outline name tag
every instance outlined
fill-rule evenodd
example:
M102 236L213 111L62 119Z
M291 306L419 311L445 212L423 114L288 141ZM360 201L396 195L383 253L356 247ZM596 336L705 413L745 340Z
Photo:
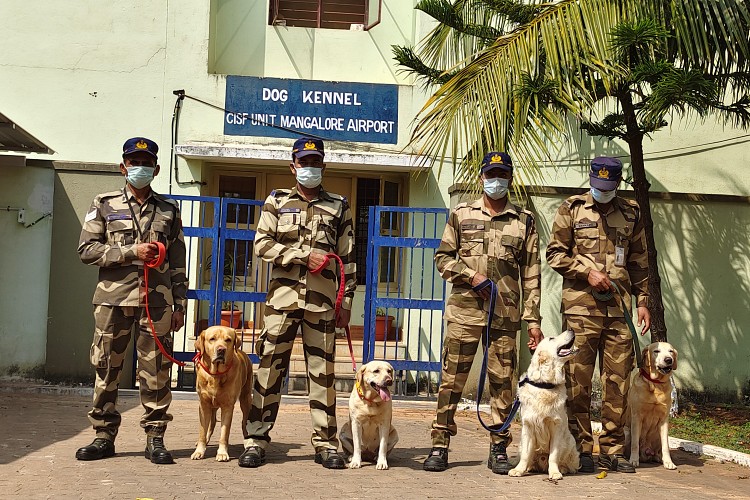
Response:
M624 247L620 246L616 246L615 249L615 265L621 267L625 265L625 251Z
M467 223L462 223L461 225L461 229L464 230L483 230L485 229L485 225L483 224Z
M300 209L298 208L283 208L279 210L280 215L281 214L288 213L300 213Z
M107 221L122 220L132 220L132 218L130 214L118 214L114 213L116 214L109 214L106 219Z
M595 228L598 226L596 222L577 222L579 223L575 223L574 228L575 230L587 228Z

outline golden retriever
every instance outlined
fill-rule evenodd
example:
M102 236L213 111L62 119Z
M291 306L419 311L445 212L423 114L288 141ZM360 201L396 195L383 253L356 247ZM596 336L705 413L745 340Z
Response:
M246 426L252 401L252 365L248 357L241 349L241 340L233 328L222 326L213 326L201 332L195 343L195 349L201 355L196 364L196 388L200 404L199 410L200 424L199 437L195 450L190 457L195 460L204 458L207 445L216 425L217 410L221 408L221 429L216 460L223 462L229 461L228 441L235 404L239 398L242 415L242 423L243 435L246 439Z
M579 456L574 439L568 427L568 418L566 408L565 364L579 350L574 347L575 337L573 331L568 330L555 337L547 337L540 342L533 355L528 370L521 378L518 385L518 397L520 401L521 430L520 457L518 465L509 472L509 476L520 477L531 471L543 472L548 471L549 479L555 480L562 479L563 474L577 473L579 466Z
M357 372L354 386L349 399L349 420L342 426L340 437L343 450L352 458L348 466L353 469L360 468L362 460L372 461L376 460L376 470L388 470L387 456L399 440L398 434L392 423L392 402L389 388L393 385L394 368L386 361L372 361L362 366Z
M668 440L669 414L672 403L670 375L677 367L677 351L671 344L664 342L654 342L642 350L643 367L634 369L631 374L630 387L627 398L628 406L624 421L629 424L629 429L626 428L626 444L630 439L630 453L629 460L633 466L638 467L641 462L661 462L666 469L677 469L671 458Z

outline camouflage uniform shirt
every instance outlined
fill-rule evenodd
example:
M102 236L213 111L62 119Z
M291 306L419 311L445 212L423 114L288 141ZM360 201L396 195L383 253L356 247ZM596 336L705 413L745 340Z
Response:
M333 309L338 292L338 264L333 258L322 272L312 273L307 268L308 257L312 251L323 254L334 253L340 256L345 266L345 292L342 307L350 311L354 292L356 288L353 225L350 209L345 197L327 192L321 188L316 198L309 202L294 188L289 190L277 189L266 199L257 229L254 245L254 252L265 261L273 264L266 304L276 310L287 310L304 309L311 312L325 312Z
M78 250L82 263L100 266L98 284L93 297L93 304L140 307L144 304L144 266L137 256L136 247L137 243L161 241L166 247L166 259L159 268L149 268L149 306L156 307L174 306L174 311L184 311L187 304L186 252L179 209L176 202L152 191L143 204L139 205L132 193L126 188L98 195L94 200L84 219ZM147 241L141 241L138 224L142 230ZM137 225L133 221L133 212L137 218Z
M644 227L637 202L616 197L605 214L600 212L590 193L569 197L559 208L554 219L552 233L546 256L549 265L563 276L562 313L572 315L622 317L623 313L620 307L617 294L608 302L597 301L592 294L592 289L587 280L589 270L594 269L605 273L625 291L624 301L629 308L632 303L632 294L636 296L638 306L646 306L648 299L647 247ZM624 249L624 265L616 265L616 246Z
M540 328L541 319L539 310L540 296L540 260L538 248L538 237L533 214L514 205L508 201L503 211L493 216L485 206L483 198L470 203L461 203L451 212L438 249L435 255L436 266L442 277L452 283L452 291L446 305L445 320L470 325L487 325L489 301L482 300L472 289L471 280L478 271L499 285L493 320L492 327L508 331L520 330L520 319L526 320L529 328ZM523 316L519 311L523 299Z

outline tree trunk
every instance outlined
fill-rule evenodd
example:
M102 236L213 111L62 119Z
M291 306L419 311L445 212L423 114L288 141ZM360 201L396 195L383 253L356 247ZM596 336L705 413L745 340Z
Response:
M651 341L667 342L667 330L665 320L660 278L650 205L649 194L650 183L647 181L643 151L643 134L638 126L637 119L630 92L626 89L619 97L627 128L627 135L626 140L629 145L633 178L633 186L636 200L640 206L642 220L644 225L648 249L648 263L649 277L648 281L649 301L649 308L651 315Z

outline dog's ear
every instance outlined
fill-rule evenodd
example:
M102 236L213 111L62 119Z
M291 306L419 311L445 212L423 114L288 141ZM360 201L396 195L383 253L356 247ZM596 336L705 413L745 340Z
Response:
M235 351L239 351L241 349L242 345L242 335L238 333L235 329L231 329L233 333L233 343L234 349Z
M652 356L653 350L648 346L642 349L641 357L643 361L643 368L649 372L652 365Z
M203 330L196 339L194 345L196 351L200 352L204 352L204 336L205 330Z
M356 375L356 379L360 386L361 387L365 386L364 385L364 374L366 370L366 365L363 364L357 371Z
M672 346L673 354L673 362L672 369L673 371L677 369L678 361L678 351L673 347Z

